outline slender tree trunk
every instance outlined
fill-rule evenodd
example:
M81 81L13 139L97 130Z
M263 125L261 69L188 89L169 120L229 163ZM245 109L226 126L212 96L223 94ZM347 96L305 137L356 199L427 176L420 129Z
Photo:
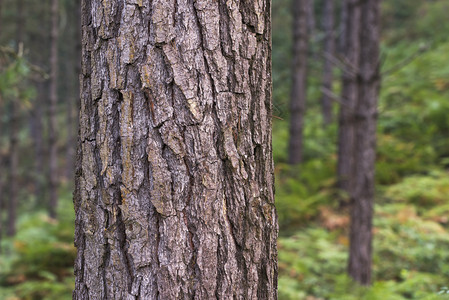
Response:
M4 182L3 173L0 173L0 255L2 252L1 243L3 235L3 223L3 212L5 207L4 200L4 192L3 188L4 186ZM4 157L3 150L0 146L0 169L5 169L4 166ZM2 33L2 14L3 2L4 1L0 0L0 36ZM3 127L2 120L0 120L0 136L3 136ZM0 92L0 108L3 108L1 107L2 101L2 97ZM3 115L3 111L0 111L0 115Z
M110 0L106 2L82 0L83 53L82 58L80 132L76 163L76 185L74 199L76 214L75 244L78 252L75 264L76 282L73 299L276 299L277 281L276 247L277 223L273 198L273 167L271 143L271 92L270 1L149 0L133 1Z
M79 106L78 105L79 94L74 97L75 98L70 97L68 98L67 109L67 125L68 131L66 147L66 178L69 180L73 180L74 159L76 146L76 141L75 134L77 130L74 120L77 119L77 109L74 108ZM75 54L72 61L73 61L74 72L78 79L80 74L81 68L80 64L81 62L81 17L81 0L76 0L76 24L74 32L74 40ZM79 92L79 81L76 81L74 90Z
M333 72L333 66L331 61L331 57L335 56L335 46L334 23L334 0L325 0L324 4L323 21L323 27L325 32L324 47L325 58L324 62L322 83L322 87L327 90L332 90ZM330 98L327 93L323 93L321 101L322 105L323 120L325 125L331 124L332 119L332 103Z
M290 164L296 164L301 162L303 149L302 148L304 116L306 107L307 87L307 70L308 48L308 31L307 27L308 13L308 6L309 0L293 0L293 56L292 85L290 105L290 128L289 151L289 156L288 160Z
M3 213L5 208L4 197L4 182L5 182L2 172L0 175L0 255L2 252L2 243L4 228L4 222ZM4 163L4 159L2 150L0 147L0 167L2 170L5 169Z
M2 20L3 22L2 18L3 4L3 0L0 0L0 33L2 33L2 28L3 30L2 24Z
M10 122L9 126L10 134L9 162L9 176L8 185L9 189L8 206L8 211L7 234L9 236L14 236L16 232L16 220L18 200L18 132L18 107L17 98L10 102Z
M305 0L306 2L305 6L306 4L307 14L306 12L307 18L308 39L312 39L315 37L315 33L317 25L316 26L315 11L315 0Z
M345 53L344 57L346 64L345 70L343 70L342 104L340 107L338 141L338 162L337 166L338 182L339 188L346 192L350 196L352 196L352 189L354 186L353 178L354 166L354 156L355 130L356 126L355 119L355 113L357 101L359 96L358 81L360 58L360 30L361 14L360 1L356 0L350 0L346 1L348 13L346 30L345 34L347 43L345 47Z
M374 195L374 182L377 112L377 106L380 83L379 60L380 25L380 0L367 0L362 2L361 27L360 85L359 99L356 110L357 115L355 153L355 181L354 200L351 211L350 250L348 272L355 280L364 285L369 285L371 281L372 237L372 226Z
M14 236L16 232L16 219L18 200L18 181L19 155L18 151L19 111L18 112L20 99L13 99L10 104L10 122L9 126L10 132L9 165L9 179L8 183L9 189L8 212L7 236ZM24 12L23 0L19 0L16 2L17 6L16 39L16 51L20 57L23 45L23 31L24 23L23 10Z
M58 85L58 53L59 23L59 0L52 0L51 5L51 37L50 48L50 72L49 111L48 115L49 121L48 127L49 133L49 206L49 213L50 217L55 218L58 198L57 190L58 188L58 171L57 166L58 162L57 139L56 109L58 101L57 89Z
M351 1L349 0L341 0L340 3L341 3L340 12L339 36L338 39L338 51L340 54L344 54L345 52L346 45L347 41L346 40L347 36L346 31L347 33L347 29L348 19L347 21L348 15L348 1Z
M34 154L34 180L35 196L39 203L41 203L45 197L45 191L44 182L43 178L45 178L44 160L43 129L43 122L42 124L43 114L42 107L45 103L44 99L47 94L46 86L46 82L43 82L42 79L34 82L36 86L37 94L36 98L34 100L34 104L33 109L31 113L30 128L31 136L33 142Z

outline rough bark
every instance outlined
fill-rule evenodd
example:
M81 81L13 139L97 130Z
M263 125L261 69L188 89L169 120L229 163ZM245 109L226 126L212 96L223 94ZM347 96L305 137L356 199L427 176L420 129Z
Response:
M14 236L16 232L16 219L18 200L18 179L19 157L18 148L19 114L19 103L20 99L13 99L10 104L9 137L9 172L8 185L9 189L8 206L7 236ZM23 31L24 23L23 10L24 12L23 0L18 0L16 4L17 6L16 33L16 52L21 55L23 40Z
M271 143L271 86L270 1L155 0L105 1L82 0L82 62L80 128L76 164L76 185L74 199L76 214L75 244L78 252L75 264L76 282L73 299L276 299L277 281L276 248L277 224L273 196L273 167Z
M325 34L324 45L323 50L325 54L323 70L322 87L326 90L332 90L333 72L333 67L331 59L335 54L335 45L334 22L334 0L325 0L324 4L323 21L323 27ZM323 119L325 125L329 125L332 121L332 103L328 93L323 93L321 99Z
M295 164L301 162L302 158L303 128L306 105L307 89L307 69L308 47L308 32L307 25L309 0L293 0L293 34L292 83L290 105L290 127L289 152L288 163Z
M355 176L354 199L351 210L350 249L348 272L355 280L364 285L369 285L371 281L372 237L372 226L374 195L374 182L377 112L377 106L380 83L379 60L380 25L380 0L367 0L362 2L361 25L361 43L359 95L356 111Z
M58 171L57 167L58 163L57 138L56 109L58 101L57 89L58 85L58 49L59 27L59 0L52 0L51 5L51 30L50 53L50 76L49 99L48 125L49 139L49 217L56 218L56 213L58 198L57 187L58 189Z
M355 119L355 113L357 101L359 95L358 80L358 76L360 65L360 30L361 14L360 1L356 0L346 0L348 14L346 30L345 34L347 43L345 49L344 60L346 63L342 78L342 106L340 104L338 138L338 161L337 166L338 184L339 188L346 192L350 197L352 194L352 189L354 186L353 178L354 166L354 156L355 130L356 126Z

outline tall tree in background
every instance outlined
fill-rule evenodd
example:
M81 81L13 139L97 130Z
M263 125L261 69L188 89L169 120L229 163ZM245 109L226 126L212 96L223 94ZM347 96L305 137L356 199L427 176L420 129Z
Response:
M59 0L52 0L51 5L51 20L50 65L50 79L49 102L48 122L49 142L49 213L50 217L55 218L56 216L56 209L58 197L57 191L58 187L58 167L57 134L56 111L58 100L58 50L59 28Z
M244 2L199 0L194 2L185 0L131 1L112 0L106 2L82 0L83 53L82 58L80 132L76 163L76 187L74 197L76 216L75 244L77 248L75 267L76 281L73 299L276 299L277 274L276 251L277 224L273 196L273 167L271 143L271 96L270 1L249 0Z
M67 131L66 154L66 176L68 180L72 180L73 178L74 159L76 144L76 138L75 136L77 127L75 124L78 116L77 109L79 101L79 94L75 94L69 97L67 103ZM80 61L81 63L81 23L80 25L81 17L81 0L75 0L76 24L75 29L73 32L73 37L75 50L75 54L72 58L72 65L73 69L78 78L81 70ZM79 92L79 80L74 80L73 82L75 87L74 90Z
M347 193L351 198L354 185L352 180L354 177L354 158L355 128L356 124L355 115L357 100L359 96L358 77L360 58L360 43L361 9L359 0L347 0L345 3L348 14L346 19L347 23L345 26L346 31L344 32L346 44L344 51L344 55L345 67L343 71L342 84L342 102L340 106L339 119L338 142L338 158L337 171L339 188Z
M1 242L3 237L4 225L3 215L2 213L4 210L5 206L4 199L5 199L4 194L4 190L3 190L5 182L4 174L2 171L0 174L0 254L2 251ZM0 147L0 169L5 169L4 164L4 156L3 149L4 148ZM2 33L2 18L3 0L0 0L0 36ZM0 136L2 136L4 132L3 133L4 128L2 120L0 120ZM0 93L0 108L1 110L2 108L3 103L2 98ZM1 113L3 112L0 110L0 114ZM1 64L1 59L0 62Z
M315 32L317 28L315 17L315 0L306 0L307 3L304 5L306 5L307 13L306 12L307 18L307 23L308 33L309 39L311 39L315 36Z
M343 54L344 54L346 46L346 41L347 33L346 35L347 30L346 26L348 23L348 19L347 21L348 15L348 1L352 1L350 0L341 0L340 3L340 15L339 26L338 33L339 31L338 40L338 53Z
M48 74L38 74L41 76L34 76L33 81L36 91L36 95L33 101L33 106L30 112L29 124L31 137L33 146L33 172L30 172L33 176L35 198L39 206L44 206L48 207L48 202L45 197L47 189L47 180L49 176L44 176L48 169L46 145L49 144L44 140L45 126L46 116L48 107L49 89ZM30 26L27 26L27 34L30 40L27 46L29 50L29 60L43 70L48 71L50 52L48 45L50 45L51 25L50 27L51 10L49 1L43 1L38 4L31 6L32 2L27 2L30 12ZM36 22L35 19L39 19L39 26L33 26L32 21ZM32 17L35 13L38 17Z
M288 163L295 164L302 162L302 154L304 116L306 107L307 89L307 72L308 50L308 25L310 0L293 0L293 33L292 84L290 104L290 129L289 148Z
M13 99L10 103L10 108L9 135L10 139L9 156L9 175L8 186L9 190L8 205L8 213L7 236L13 236L16 232L16 219L18 200L18 173L19 163L18 142L19 120L19 105L20 99ZM19 58L22 56L23 48L24 18L24 9L23 0L19 0L15 3L17 4L16 39L16 51Z
M356 108L356 129L354 182L353 201L351 209L350 250L348 272L355 280L364 285L368 285L371 281L372 239L372 226L374 195L374 183L377 115L377 107L380 83L379 60L380 26L380 0L367 0L361 2L361 23L360 42L361 46L359 80L359 98Z
M334 22L334 0L324 0L324 9L322 17L323 19L323 27L325 34L324 43L324 47L323 51L325 56L324 61L322 83L322 88L327 91L331 91L332 87L333 73L333 69L332 58L335 53L335 45ZM325 125L331 124L332 119L332 103L328 92L324 92L321 99L322 105L323 120Z

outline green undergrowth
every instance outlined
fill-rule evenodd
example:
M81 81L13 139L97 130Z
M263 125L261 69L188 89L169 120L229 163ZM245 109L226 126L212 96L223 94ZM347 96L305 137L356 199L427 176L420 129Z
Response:
M29 300L40 299L58 300L71 299L71 294L74 287L73 266L76 251L73 244L74 215L69 195L60 201L59 217L58 221L49 218L45 212L38 212L22 215L17 224L18 232L14 239L4 239L1 244L2 252L0 256L0 299L10 300L17 299Z

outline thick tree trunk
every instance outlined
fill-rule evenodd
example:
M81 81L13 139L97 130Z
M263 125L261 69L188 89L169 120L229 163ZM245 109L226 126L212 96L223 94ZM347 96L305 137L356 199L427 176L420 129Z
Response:
M54 218L56 217L56 213L58 198L57 190L58 188L58 171L57 167L58 163L57 138L56 109L58 101L57 89L58 85L58 56L59 18L59 0L52 0L51 5L51 21L50 64L50 71L49 112L48 116L49 120L48 128L49 132L49 209L49 213L50 217Z
M338 182L339 188L346 192L350 196L352 196L352 189L354 186L353 178L354 166L354 156L355 130L356 126L355 114L356 106L359 95L358 78L360 59L360 30L361 14L360 1L356 0L349 0L346 2L348 14L345 36L347 43L345 47L345 56L346 67L343 71L342 104L340 107L339 120L338 145L338 162L337 166Z
M82 58L80 130L76 164L76 187L74 197L76 216L75 244L78 252L75 264L76 282L73 299L276 299L277 281L276 247L277 223L273 198L273 166L271 144L271 94L270 1L148 0L121 1L117 0L103 1L82 0L83 53Z
M307 87L307 70L308 48L308 30L307 28L309 0L293 0L293 39L292 84L290 106L290 128L289 151L289 156L288 160L290 164L296 164L301 162L302 158L303 131L304 117L306 107Z
M372 227L374 192L374 182L377 112L377 106L380 83L379 60L380 25L380 0L367 0L362 2L361 27L360 85L359 99L356 110L356 115L355 172L354 181L355 185L354 200L351 211L350 250L348 272L358 282L365 285L370 284L371 278Z
M10 134L9 138L10 142L9 155L9 176L8 185L9 189L8 208L7 236L14 236L16 232L16 219L18 200L18 181L19 155L18 151L19 111L18 112L20 99L13 99L10 104L10 122L9 126ZM16 33L16 51L20 57L23 47L23 36L24 20L23 13L24 9L23 0L18 0L16 4L17 6Z
M325 90L332 90L333 72L333 67L331 59L335 54L335 45L334 22L334 0L325 0L324 4L323 21L323 27L325 32L324 47L324 51L325 55L323 71L322 86ZM328 93L323 93L321 101L322 105L323 120L325 125L331 124L332 118L332 103Z

